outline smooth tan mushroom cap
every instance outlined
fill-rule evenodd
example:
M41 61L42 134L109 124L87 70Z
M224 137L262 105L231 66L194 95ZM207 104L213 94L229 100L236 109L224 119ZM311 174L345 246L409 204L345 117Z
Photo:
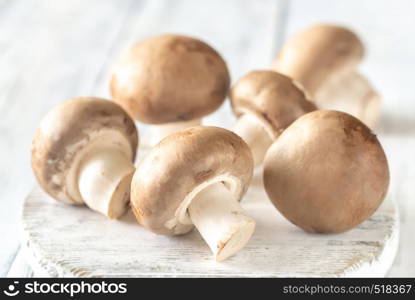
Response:
M138 222L146 228L158 234L170 235L186 233L192 229L193 225L179 223L174 227L170 228L166 227L166 223L175 218L175 213L186 197L190 193L199 185L216 177L231 178L239 182L233 192L239 201L247 189L253 173L253 164L251 151L243 140L235 134L225 129L216 127L196 126L176 133L165 138L146 155L137 168L132 180L131 199L132 208Z
M242 77L231 89L230 96L233 109L235 114L239 116L247 112L255 114L265 124L269 124L269 129L272 130L274 137L279 136L283 130L299 117L306 113L316 109L315 105L309 101L301 87L294 81L290 78L277 72L261 70L262 71L253 71Z
M389 171L386 156L376 136L362 122L348 114L334 111L317 111L304 115L288 127L268 151L265 159L264 170L264 184L267 194L274 205L288 220L307 231L314 232L333 233L346 231L358 225L372 215L381 204L388 190L389 178Z
M199 40L181 35L165 34L144 40L134 45L123 54L113 72L110 85L112 96L116 102L122 105L135 119L144 123L157 124L193 120L204 116L213 112L223 103L230 84L230 76L225 62L215 50L205 43Z
M124 110L114 102L98 98L75 98L55 107L45 117L36 131L32 144L32 168L39 183L48 194L54 198L61 201L74 204L81 204L81 201L68 191L67 180L71 166L75 161L79 160L78 156L86 146L105 132L114 131L118 132L129 142L131 149L127 149L132 161L135 157L138 141L138 134L134 122Z
M325 81L330 76L335 73L340 73L352 70L361 60L364 54L364 46L356 34L350 30L346 28L338 26L325 24L320 24L309 27L293 36L282 48L273 65L273 69L291 77L300 82L311 95L315 93Z

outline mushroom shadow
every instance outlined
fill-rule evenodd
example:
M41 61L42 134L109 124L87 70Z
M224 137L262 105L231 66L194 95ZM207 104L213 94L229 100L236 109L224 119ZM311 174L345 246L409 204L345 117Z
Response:
M119 217L118 221L129 224L135 224L139 225L133 213L131 208L129 208L125 214L120 218Z
M381 117L378 124L377 128L374 130L378 133L382 135L389 135L406 136L415 135L415 117L408 117L408 115L400 114L389 112L384 112Z

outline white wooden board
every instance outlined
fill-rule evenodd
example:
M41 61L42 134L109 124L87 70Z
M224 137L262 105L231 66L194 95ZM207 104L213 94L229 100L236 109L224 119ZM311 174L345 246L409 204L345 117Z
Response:
M272 277L325 276L329 277L358 276L385 276L392 263L397 250L399 231L398 215L394 201L389 197L371 218L356 228L346 233L327 235L306 233L285 220L269 202L262 187L261 175L259 171L254 178L252 185L243 201L243 207L257 222L256 232L248 245L234 256L222 263L218 263L213 260L209 249L196 230L184 236L170 237L156 235L139 226L130 212L118 221L108 220L84 207L75 207L59 203L48 197L37 187L33 190L25 201L23 213L22 243L27 258L36 276L106 277L110 276L143 277Z

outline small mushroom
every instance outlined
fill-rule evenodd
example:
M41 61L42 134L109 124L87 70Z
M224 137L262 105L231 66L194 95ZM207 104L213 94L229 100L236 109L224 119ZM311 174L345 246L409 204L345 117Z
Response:
M252 177L253 169L253 162L251 153L245 142L235 134L225 129L215 127L197 126L177 132L165 138L150 151L139 164L132 181L131 196L132 209L138 222L143 226L153 232L164 235L177 235L189 232L194 224L211 249L217 261L222 261L242 248L249 240L254 231L255 221L246 215L240 206L239 201L245 193Z
M126 211L129 201L131 179L135 168L133 164L138 143L138 134L134 122L122 108L113 102L98 98L75 98L55 107L45 116L35 134L32 144L32 168L39 184L48 194L57 200L71 204L84 204L110 218L118 218Z
M186 36L170 34L165 34L146 39L132 46L124 52L113 70L110 85L111 93L114 100L126 109L134 119L147 124L153 124L152 139L157 142L166 135L184 128L200 124L201 118L213 112L220 107L226 96L230 82L230 76L225 62L219 54L211 47L202 41Z
M320 24L309 27L293 36L282 48L274 63L273 69L287 75L301 83L310 94L316 105L323 109L335 107L354 115L370 126L373 126L379 114L379 97L368 97L367 94L376 94L373 88L365 78L356 72L357 66L363 58L364 52L363 44L357 35L349 29L334 25Z
M234 112L239 117L233 129L233 131L243 138L245 142L249 145L252 151L254 160L254 165L257 166L262 162L268 148L272 143L282 132L287 127L300 116L316 109L313 103L308 100L300 85L289 77L273 71L257 70L249 73L241 78L232 88L230 94L231 101Z
M346 113L335 111L322 110L309 113L301 117L288 127L269 149L265 157L263 178L265 189L272 203L286 218L294 224L309 232L330 233L344 232L358 225L372 215L381 204L387 192L389 183L389 172L387 160L383 149L376 136L369 128L356 118Z

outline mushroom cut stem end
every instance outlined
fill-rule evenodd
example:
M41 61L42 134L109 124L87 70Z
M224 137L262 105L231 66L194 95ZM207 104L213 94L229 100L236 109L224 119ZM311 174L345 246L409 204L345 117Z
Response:
M130 159L123 153L114 149L100 149L95 152L89 154L83 161L80 167L78 182L79 190L82 198L86 205L92 209L101 213L111 219L116 219L122 216L127 210L130 197L130 185L134 170L134 167Z
M267 131L261 121L255 116L253 114L245 113L238 119L233 129L233 131L243 139L247 143L250 148L252 152L255 167L261 165L264 159L266 152L272 143L273 139L271 135Z
M209 246L215 257L216 261L220 262L233 255L247 244L251 237L255 229L255 221L246 215L235 197L225 186L221 181L210 185L198 193L192 201L188 208L189 215L193 223Z
M151 128L151 145L155 145L161 140L167 136L181 130L185 129L189 127L197 126L201 124L201 119L195 119L193 120L185 121L168 123L156 125L152 125Z

